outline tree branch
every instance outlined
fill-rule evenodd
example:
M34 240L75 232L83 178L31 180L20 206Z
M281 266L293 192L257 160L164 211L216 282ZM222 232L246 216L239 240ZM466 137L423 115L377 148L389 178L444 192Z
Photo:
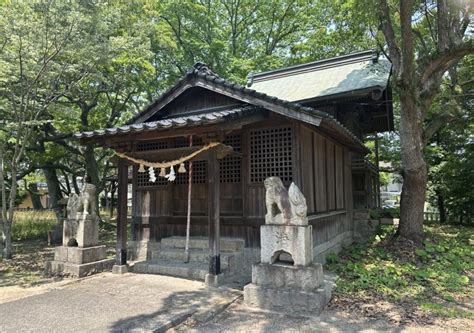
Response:
M474 44L472 39L455 47L436 54L431 60L424 68L422 72L421 78L420 82L423 88L421 92L430 90L430 81L432 81L433 76L445 73L445 72L463 57L469 54L474 53Z
M392 63L395 76L398 77L400 69L401 61L401 55L400 50L397 44L396 39L395 33L393 27L392 20L390 14L389 6L387 0L380 0L379 13L379 17L381 28L386 40L389 51L390 56Z
M423 134L423 140L425 147L434 134L446 124L456 118L456 116L450 112L444 112L440 114L439 114L428 122L424 129Z

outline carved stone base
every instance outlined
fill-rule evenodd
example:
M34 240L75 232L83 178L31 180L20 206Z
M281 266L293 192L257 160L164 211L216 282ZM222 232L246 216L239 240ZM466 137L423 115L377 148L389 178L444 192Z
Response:
M260 226L261 236L261 262L267 264L272 264L278 261L280 254L286 255L286 256L290 255L294 265L301 266L309 265L313 261L312 242L312 226L310 225L305 226L283 225L272 225L269 224Z

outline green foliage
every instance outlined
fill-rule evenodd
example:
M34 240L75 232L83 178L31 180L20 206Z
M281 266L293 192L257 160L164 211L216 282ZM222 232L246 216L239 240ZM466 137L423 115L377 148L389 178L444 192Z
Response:
M395 207L391 208L385 208L371 209L370 212L370 218L374 219L385 218L399 218L400 216L400 207Z
M17 211L14 216L14 221L12 226L13 240L35 239L39 238L46 239L48 231L51 231L57 223L56 217L53 211L43 210L45 211L37 211L30 210L26 211Z
M467 227L457 227L441 226L425 227L427 238L422 247L415 250L414 254L409 254L403 246L397 245L389 246L389 241L394 232L394 226L382 228L380 233L376 238L373 244L363 245L355 244L344 250L339 256L333 255L328 257L326 268L338 275L336 292L345 296L363 294L398 302L410 302L425 310L441 316L472 317L472 313L470 314L458 309L454 310L456 301L462 302L473 295L469 276L474 269L474 253L470 244L474 238L474 229Z
M431 204L441 211L444 205L447 216L447 222L453 223L474 224L474 188L468 185L474 183L474 110L472 106L472 92L474 88L474 83L471 78L474 67L474 56L468 56L458 66L458 73L455 77L445 80L442 86L441 92L430 111L430 117L435 117L438 113L446 112L455 115L452 120L443 127L432 139L426 150L427 161L430 165L428 198Z

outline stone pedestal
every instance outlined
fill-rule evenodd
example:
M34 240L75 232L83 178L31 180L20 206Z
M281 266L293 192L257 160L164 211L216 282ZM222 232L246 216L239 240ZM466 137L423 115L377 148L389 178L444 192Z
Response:
M260 263L252 266L252 283L244 286L244 300L246 305L250 307L263 309L281 313L298 315L311 316L318 315L324 308L331 298L332 284L325 280L321 264L315 264L300 267L276 264L266 264Z
M313 263L313 249L312 226L308 224L306 213L306 200L296 185L292 183L287 193L280 180L275 177L265 179L267 212L265 224L260 227L261 235L261 262L252 266L252 282L244 287L244 301L247 306L264 309L280 313L310 316L318 315L330 300L333 284L324 278L322 265L318 263ZM281 212L275 215L275 204Z
M76 277L84 277L96 273L106 271L110 271L114 262L114 259L106 259L106 248L104 244L100 246L96 246L84 248L65 246L60 246L55 248L54 260L46 263L46 270L47 274L54 275L68 275Z
M106 249L105 245L98 245L98 220L96 215L82 214L78 213L71 218L66 219L63 224L63 245L55 248L54 260L47 262L46 267L47 274L54 275L65 275L77 277L84 277L96 273L106 271L110 271L114 263L114 259L106 259Z
M272 264L279 261L280 259L285 259L289 260L288 254L291 255L292 260L296 266L304 266L309 265L312 261L313 252L312 249L312 225L307 225L303 226L297 225L275 225L267 224L261 226L260 230L261 234L261 262L267 264ZM280 257L281 253L285 255L281 258Z
M86 247L94 246L98 245L98 221L96 215L85 215L78 214L77 218L71 219L69 218L64 221L63 232L63 246L67 246L76 245L81 248Z

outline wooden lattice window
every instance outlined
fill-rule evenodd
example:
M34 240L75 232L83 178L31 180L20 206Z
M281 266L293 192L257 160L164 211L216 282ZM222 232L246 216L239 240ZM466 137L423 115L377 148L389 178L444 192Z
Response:
M165 149L169 148L169 140L160 140L158 141L146 142L138 143L136 148L138 152L139 151L145 151L154 150Z
M182 137L175 139L173 142L173 147L176 148L189 147L189 137ZM195 136L193 136L193 146L198 146L203 145L203 141L202 138Z
M203 161L194 161L193 164L193 173L192 171L193 184L202 184L206 183L207 179L207 165L206 161L202 160ZM177 184L188 184L189 170L189 163L185 161L186 173L178 173L178 165L175 169L177 176L175 182Z
M276 128L270 128L254 130L250 132L250 180L253 184L262 182L268 177L274 176L278 177L284 182L288 182L292 181L292 136L291 127L280 127Z
M236 183L241 182L241 157L233 155L229 155L224 158L220 160L220 183ZM226 137L223 143L226 145L232 146L235 152L241 152L241 134L236 134L234 135L230 135Z

